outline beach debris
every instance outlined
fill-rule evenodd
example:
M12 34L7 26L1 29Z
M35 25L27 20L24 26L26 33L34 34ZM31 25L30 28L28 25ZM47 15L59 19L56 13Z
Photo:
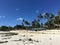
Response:
M18 33L7 33L9 34L5 34L5 36L11 36L18 35Z
M3 38L2 40L7 39L13 38L11 37L5 37L7 38Z
M4 38L1 40L7 39L9 38Z
M26 35L23 35L24 38Z
M25 40L22 41L25 42Z
M32 41L34 41L30 38L27 40Z
M0 33L2 36L1 37L11 36L18 35L18 33L14 33L8 32L10 33Z
M42 41L34 40L32 41L36 42L40 42Z
M29 38L28 41L29 43L33 43L33 39Z
M52 40L52 38L49 38L49 40Z
M22 39L17 39L19 40L11 40L14 41L22 41Z
M7 41L0 41L0 44L9 42Z
M35 42L40 42L37 40L35 40Z
M19 39L19 41L22 41L22 39Z

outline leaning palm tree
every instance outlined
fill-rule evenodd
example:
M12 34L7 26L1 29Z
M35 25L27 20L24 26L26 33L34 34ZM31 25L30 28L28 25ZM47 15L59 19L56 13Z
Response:
M31 24L27 21L25 21L23 22L27 25L29 25Z
M37 27L37 22L38 21L34 20L32 22L32 27L35 28Z
M32 21L32 26L33 28L37 28L41 26L40 25L39 23L36 19Z
M55 18L54 14L45 13L45 17L48 21L47 20L49 30L50 29L52 24L54 28L54 24Z
M38 17L38 24L39 22L42 23L40 22L43 17L42 14L39 14ZM41 25L41 24L40 23L40 25Z
M29 26L30 26L30 23L28 21L24 20L23 19L23 23L26 27L26 25ZM27 27L26 28L27 30Z
M55 17L55 22L58 24L60 24L60 17L58 16Z
M54 14L51 14L50 19L51 23L53 26L54 29L55 27L55 18Z
M50 21L51 19L53 24L55 20L55 18L54 14L51 14L50 17Z
M43 18L42 14L39 14L38 17L38 22Z
M50 14L49 13L45 13L45 18L49 20L50 20Z
M49 25L50 18L50 14L49 13L45 13L45 17L48 21L47 20L48 24L48 28L50 29L50 23Z

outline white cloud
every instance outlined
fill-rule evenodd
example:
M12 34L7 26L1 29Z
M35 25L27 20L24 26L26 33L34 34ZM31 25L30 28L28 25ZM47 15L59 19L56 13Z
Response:
M0 16L0 18L5 18L7 16Z
M16 11L19 11L21 9L17 8L16 7Z
M22 21L24 19L22 18L17 18L17 21Z

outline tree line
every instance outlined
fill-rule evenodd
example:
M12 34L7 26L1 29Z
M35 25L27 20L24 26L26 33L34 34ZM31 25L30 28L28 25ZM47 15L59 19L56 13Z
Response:
M26 21L25 19L22 20L22 25L16 25L17 26L11 27L11 26L2 26L0 27L0 30L3 30L4 31L4 30L7 30L8 31L8 30L15 30L15 29L30 29L30 28L43 28L44 27L44 28L48 28L48 29L55 29L55 28L60 28L60 10L58 10L57 15L55 15L53 13L49 13L47 12L43 15L40 12L39 15L37 16L37 19L35 19L32 21L32 24L30 24L30 22ZM44 19L44 21L46 21L44 24L41 22L42 19ZM45 20L45 19L47 19ZM46 20L47 20L47 21Z

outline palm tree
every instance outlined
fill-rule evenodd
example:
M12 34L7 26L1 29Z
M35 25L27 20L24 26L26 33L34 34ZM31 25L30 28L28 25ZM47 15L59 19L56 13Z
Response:
M1 26L0 29L2 31L9 31L9 30L8 26Z
M31 24L27 21L23 22L25 23L26 26L27 24L26 29L29 29L30 25Z
M60 10L58 10L58 16L60 16Z
M31 24L27 21L25 21L23 22L27 25L29 25Z
M54 14L51 14L50 18L53 19L55 17Z
M60 16L56 16L55 18L55 22L56 24L60 24Z
M54 14L51 14L47 13L46 12L45 17L48 21L45 23L47 24L49 29L53 26L54 28L54 24L55 18ZM51 27L51 25L52 25L52 26Z
M38 22L43 18L42 14L39 14L38 17Z
M50 14L49 13L45 13L45 17L48 21L47 20L48 24L48 28L50 29L49 20L50 22Z
M59 15L55 16L55 22L56 24L60 24L60 10L58 10L58 14Z
M49 13L45 13L45 18L49 20L50 20L50 14Z
M55 28L55 18L54 14L51 14L50 19L50 23L53 25L51 26L50 24L50 28L51 27Z
M51 22L54 23L55 19L55 18L54 14L51 14L50 17Z
M41 26L41 22L40 22L43 17L41 13L38 15L38 23L39 21Z
M40 25L38 21L37 20L33 20L32 23L32 27L35 28L40 27Z
M32 27L35 28L37 23L36 24L36 20L35 20L33 21L32 22Z
M59 27L60 23L60 10L58 10L58 14L59 15L55 16L55 23L56 27L58 27L59 29L60 25Z
M13 29L19 29L17 30L22 29L22 26L21 25L17 25L13 27L15 28Z
M23 19L22 23L22 27L24 27L27 29L27 28L28 24L30 27L30 23L24 19ZM24 26L24 25L25 25L25 26ZM26 25L27 25L27 26L26 26Z

